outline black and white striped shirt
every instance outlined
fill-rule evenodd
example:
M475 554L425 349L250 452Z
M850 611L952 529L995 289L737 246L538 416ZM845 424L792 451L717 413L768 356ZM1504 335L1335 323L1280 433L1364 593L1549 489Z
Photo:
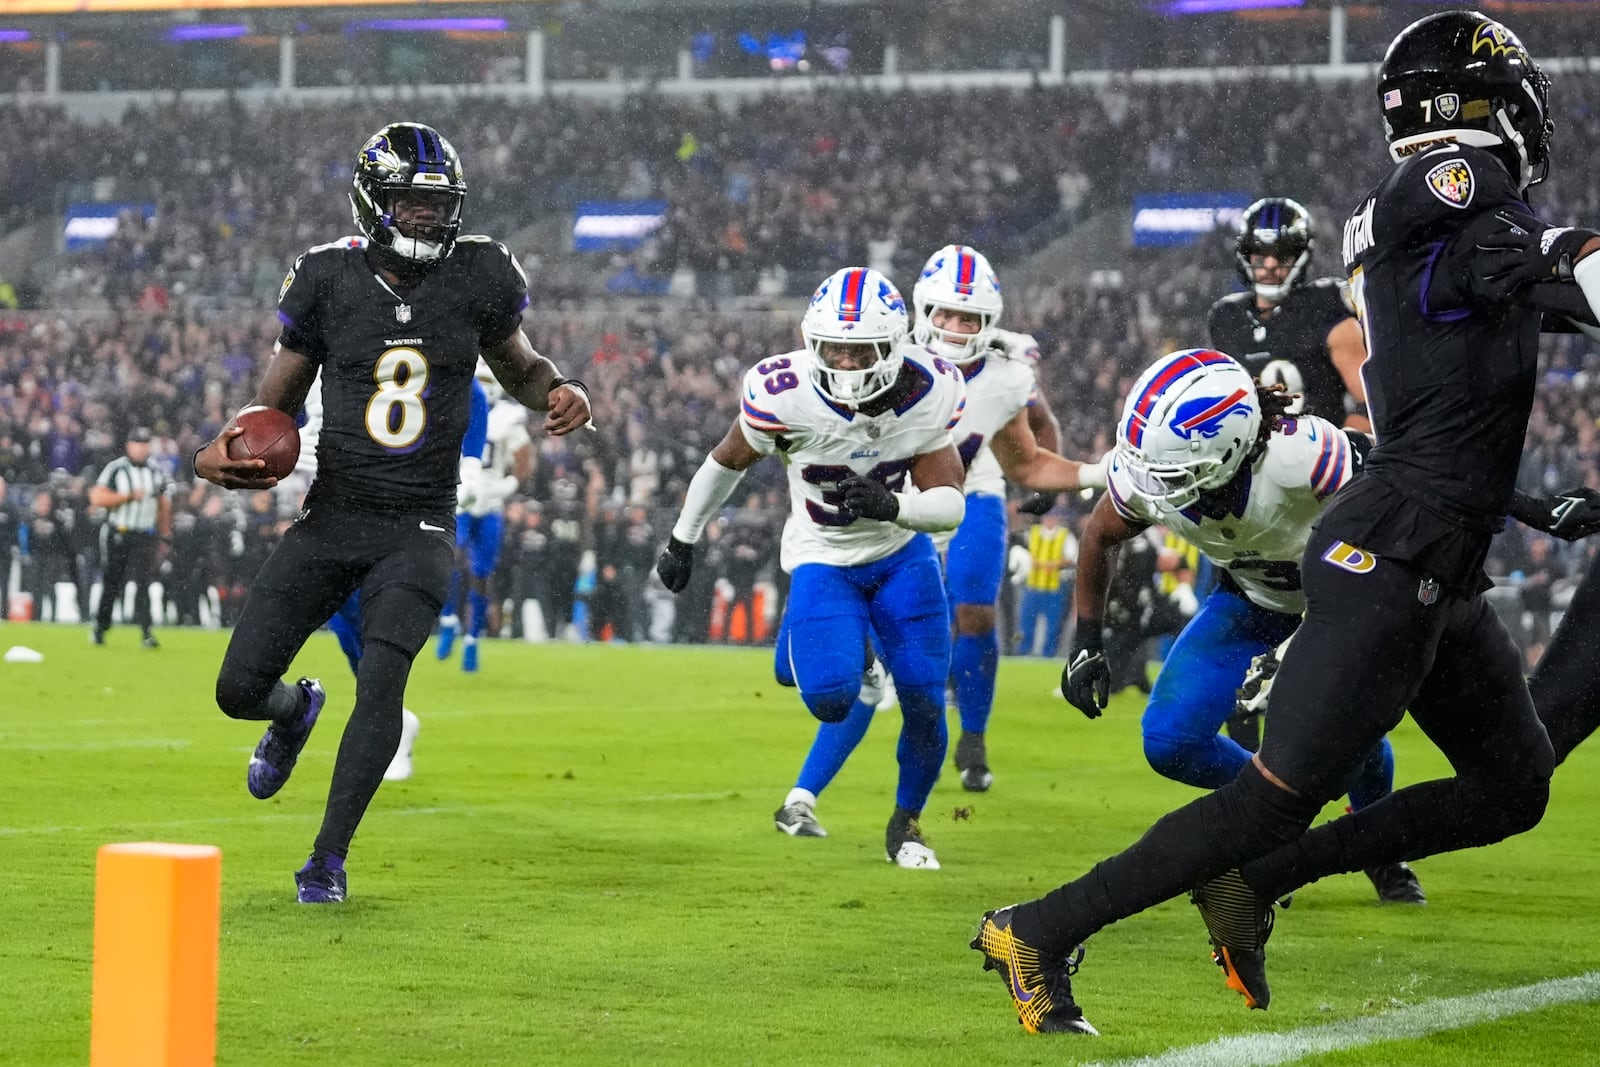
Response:
M144 495L141 499L134 499L109 509L108 522L112 528L121 531L132 530L154 532L157 521L159 500L167 485L166 475L146 464L136 465L124 455L112 461L100 472L96 484L106 487L122 495L142 490Z

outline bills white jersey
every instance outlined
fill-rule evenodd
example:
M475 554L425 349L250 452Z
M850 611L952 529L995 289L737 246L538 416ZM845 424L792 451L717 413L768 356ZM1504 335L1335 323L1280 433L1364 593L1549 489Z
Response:
M908 473L916 457L937 451L952 443L951 432L962 418L966 389L957 367L918 348L905 350L901 381L914 383L904 401L874 417L831 402L814 386L809 370L815 357L803 350L773 357L747 372L742 385L739 424L752 447L764 454L778 454L786 465L792 505L781 545L781 564L786 572L808 562L850 567L888 557L908 543L917 534L892 522L854 518L842 512L838 483L857 474L877 479L897 491L909 490Z
M489 409L486 442L482 459L482 481L474 500L467 512L476 518L503 510L506 500L516 491L515 461L517 454L532 441L527 428L528 409L518 402L502 398Z
M1245 473L1242 498L1220 519L1202 514L1196 506L1178 509L1134 492L1135 474L1114 456L1108 474L1108 492L1118 513L1136 525L1163 525L1194 546L1217 566L1224 568L1252 604L1275 611L1299 615L1305 608L1299 568L1311 528L1330 496L1353 476L1355 459L1346 433L1320 417L1285 418L1280 430L1269 437L1266 449Z
M1001 348L990 348L987 354L964 369L967 391L967 405L956 436L957 448L967 468L965 487L967 495L1005 496L1005 487L1001 469L989 446L993 436L1027 406L1036 389L1036 377L1033 364L1009 346ZM1032 339L1024 335L1008 335L1022 338L1031 343Z
M320 369L308 390L298 422L300 451L295 470L309 478L316 474L316 452L323 420L323 410Z

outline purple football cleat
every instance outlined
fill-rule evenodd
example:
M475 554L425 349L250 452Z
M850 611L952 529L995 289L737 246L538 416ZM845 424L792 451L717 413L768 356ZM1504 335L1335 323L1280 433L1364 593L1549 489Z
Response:
M326 695L318 680L303 678L297 683L306 695L307 701L306 709L296 724L286 724L274 721L268 728L256 747L248 768L247 783L251 795L259 799L267 799L276 794L287 781L325 703Z
M306 863L295 875L298 902L302 904L322 904L344 902L347 894L347 878L342 857L330 854L321 855L313 853Z

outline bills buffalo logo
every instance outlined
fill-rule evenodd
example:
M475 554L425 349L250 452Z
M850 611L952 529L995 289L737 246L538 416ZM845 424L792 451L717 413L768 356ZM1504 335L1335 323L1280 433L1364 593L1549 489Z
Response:
M1466 162L1460 159L1450 159L1437 164L1427 172L1426 179L1427 186L1434 196L1449 206L1465 209L1470 203L1475 191L1472 171Z
M1530 58L1526 50L1516 35L1499 23L1493 22L1485 22L1479 25L1471 41L1470 52L1475 55L1482 51L1487 51L1490 56L1510 55L1529 63Z
M1435 97L1433 102L1435 111L1440 118L1447 122L1455 119L1460 109L1460 96L1455 93L1445 93Z
M1196 435L1208 439L1217 437L1221 433L1225 420L1239 412L1248 417L1252 409L1245 401L1249 393L1242 388L1225 397L1204 397L1186 401L1176 407L1170 428L1185 440L1192 440Z
M878 295L887 308L893 311L905 311L905 304L903 298L899 292L887 281L880 281Z

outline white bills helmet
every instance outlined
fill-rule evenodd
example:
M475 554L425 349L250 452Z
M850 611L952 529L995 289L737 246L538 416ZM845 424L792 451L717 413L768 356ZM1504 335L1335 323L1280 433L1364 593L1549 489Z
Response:
M905 300L888 278L874 270L856 267L839 270L817 288L801 321L801 331L813 358L810 375L822 395L841 404L858 405L887 392L897 380L903 360L898 350L908 331ZM875 359L869 366L857 369L833 368L824 357L823 346L832 342L870 347Z
M1263 416L1254 381L1244 367L1222 352L1193 348L1164 356L1143 373L1126 400L1117 430L1116 459L1129 474L1135 492L1150 501L1181 509L1192 505L1202 492L1226 486L1254 452Z
M998 279L985 256L968 246L949 245L934 253L926 263L913 290L913 301L917 316L912 335L914 340L944 358L961 365L973 362L991 345L1003 307ZM980 319L979 330L974 334L942 329L932 324L933 313L940 309L975 313Z

